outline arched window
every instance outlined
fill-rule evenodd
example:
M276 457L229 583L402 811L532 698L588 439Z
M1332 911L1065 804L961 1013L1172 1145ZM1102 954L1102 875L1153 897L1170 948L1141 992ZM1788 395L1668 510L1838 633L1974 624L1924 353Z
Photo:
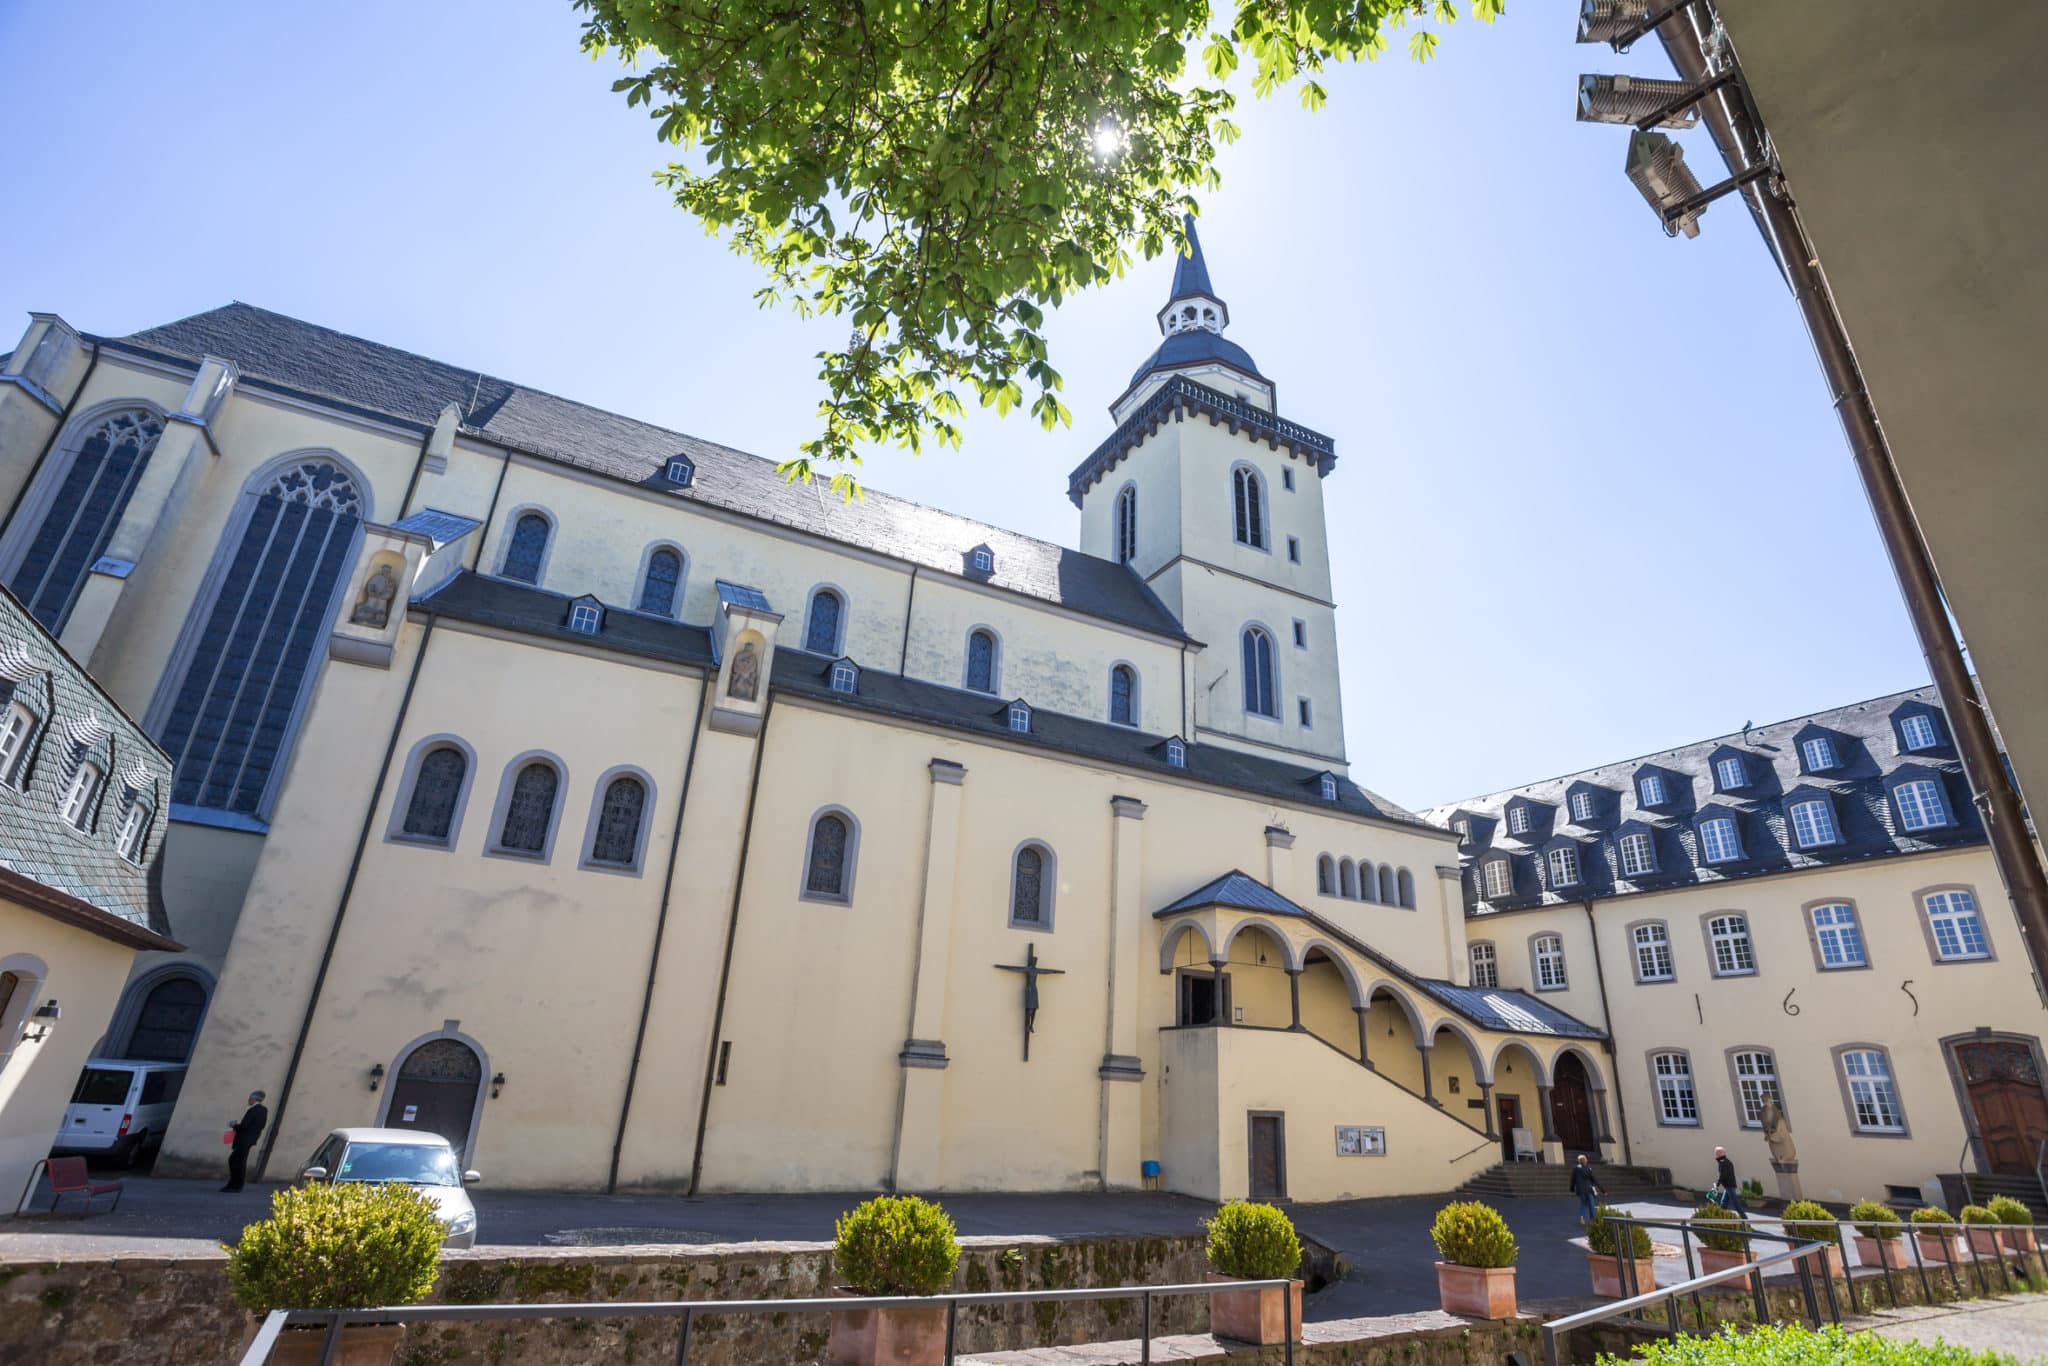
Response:
M130 1059L156 1061L185 1062L190 1056L207 1004L207 988L199 981L189 976L174 976L158 982L147 994L138 1011L135 1024L122 1055Z
M682 576L683 562L680 553L668 546L654 549L648 556L637 606L639 611L672 618L677 614L678 596Z
M496 847L499 852L530 856L544 856L547 852L560 784L560 775L553 765L536 759L525 764L515 774L505 805Z
M81 831L91 831L96 823L97 801L104 775L102 769L96 764L88 761L78 763L73 770L60 805L60 814L66 822Z
M1514 889L1514 883L1512 865L1506 857L1489 860L1483 866L1485 898L1492 900L1512 896Z
M1267 540L1264 522L1262 482L1255 471L1244 465L1233 470L1234 526L1234 538L1239 543L1261 549L1267 549Z
M294 463L250 489L240 510L242 529L221 559L214 598L180 646L182 676L166 693L156 729L174 764L173 802L258 816L267 812L273 778L281 769L326 639L337 587L354 560L363 509L363 493L348 473L332 460L311 459Z
M975 629L968 637L965 685L968 689L986 693L995 693L997 685L997 647L993 633L984 629Z
M1133 485L1125 487L1118 495L1115 506L1115 544L1116 560L1120 563L1127 563L1134 559L1137 546L1137 489Z
M1359 887L1354 894L1369 902L1378 902L1378 887L1375 867L1368 860L1360 860L1358 865Z
M444 745L431 750L420 759L401 829L404 835L420 839L446 843L451 841L454 817L468 771L467 755L453 745Z
M805 864L804 894L811 898L841 901L850 901L854 847L854 832L850 819L841 812L827 811L819 814L813 822Z
M1125 665L1117 665L1112 668L1110 679L1110 720L1114 723L1124 725L1136 725L1136 676L1134 670Z
M1402 907L1412 909L1416 907L1414 878L1410 871L1404 868L1399 871L1397 883L1398 904Z
M90 566L102 555L164 429L163 419L143 409L117 411L99 419L71 442L74 452L42 521L8 575L8 585L38 621L54 635L61 634Z
M590 854L590 862L618 867L631 867L637 865L640 848L640 838L647 793L646 785L636 776L625 774L613 779L606 785L597 819Z
M1329 854L1321 854L1318 860L1318 893L1325 895L1337 895L1335 875L1335 862Z
M35 716L23 703L10 701L0 708L0 785L21 786L21 772L25 764L36 722Z
M153 822L154 810L152 804L145 800L140 792L130 789L123 804L121 821L116 842L118 852L132 863L142 864Z
M1242 661L1244 708L1247 714L1277 718L1277 693L1274 670L1274 652L1272 638L1263 628L1249 627L1242 633Z
M538 585L552 528L548 518L539 512L530 511L521 515L516 521L505 552L501 572L503 577Z
M1378 899L1384 905L1399 905L1404 904L1399 891L1396 871L1392 866L1382 864L1378 871L1379 894Z
M1358 870L1351 860L1347 858L1339 862L1339 879L1340 895L1350 899L1358 899L1360 892Z
M812 652L827 655L837 655L840 651L840 631L843 604L839 594L829 589L819 589L812 595L804 648Z
M1013 927L1050 929L1052 924L1052 860L1049 850L1039 844L1026 844L1019 848L1014 858L1011 891L1009 924Z

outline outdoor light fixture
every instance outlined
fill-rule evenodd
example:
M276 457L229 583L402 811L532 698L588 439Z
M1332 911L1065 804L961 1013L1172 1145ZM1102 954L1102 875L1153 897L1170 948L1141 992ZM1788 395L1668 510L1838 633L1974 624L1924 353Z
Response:
M56 1000L51 997L30 1016L23 1034L24 1041L37 1042L47 1037L52 1027L61 1017L61 1010Z
M496 1099L506 1083L506 1078L504 1072L496 1072L491 1079L491 1098Z
M368 1089L373 1093L377 1091L385 1074L385 1069L382 1063L378 1061L368 1071Z
M1618 39L1636 36L1641 32L1650 13L1650 0L1582 0L1577 41L1582 43L1601 42L1613 43Z
M1691 84L1679 80L1640 78L1623 74L1611 75L1587 74L1579 77L1577 120L1584 122L1638 125L1655 118L1654 127L1686 130L1698 124L1698 95Z
M1701 186L1685 164L1682 147L1664 134L1639 130L1630 135L1625 172L1664 224L1667 235L1682 233L1690 239L1699 236L1698 217L1705 204L1695 204L1678 213L1674 211L1701 195Z

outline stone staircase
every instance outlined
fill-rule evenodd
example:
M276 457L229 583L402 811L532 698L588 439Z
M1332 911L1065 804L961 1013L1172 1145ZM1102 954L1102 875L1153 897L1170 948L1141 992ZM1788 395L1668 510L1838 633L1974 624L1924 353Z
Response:
M1970 1172L1967 1177L1967 1196L1964 1176L1960 1174L1945 1174L1940 1179L1946 1197L1953 1202L1952 1208L1958 1210L1966 1203L1987 1204L1992 1198L2003 1195L2015 1199L2028 1206L2037 1222L2048 1223L2048 1202L2038 1181L2031 1175L1985 1175Z
M1558 1164L1522 1162L1496 1164L1465 1183L1456 1193L1469 1198L1484 1200L1566 1198L1570 1196L1570 1167ZM1672 1189L1669 1169L1602 1163L1594 1163L1593 1170L1608 1203L1648 1199L1667 1194Z

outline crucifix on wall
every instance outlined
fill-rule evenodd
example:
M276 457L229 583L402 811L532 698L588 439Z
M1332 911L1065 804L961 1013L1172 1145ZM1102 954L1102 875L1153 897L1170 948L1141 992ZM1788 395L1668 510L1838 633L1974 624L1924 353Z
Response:
M1025 963L1021 965L994 965L1000 970L1017 972L1023 975L1024 982L1023 1003L1024 1026L1023 1049L1023 1060L1029 1062L1030 1036L1035 1030L1035 1017L1039 1007L1038 977L1042 975L1064 975L1064 970L1042 968L1036 959L1035 944L1028 945Z

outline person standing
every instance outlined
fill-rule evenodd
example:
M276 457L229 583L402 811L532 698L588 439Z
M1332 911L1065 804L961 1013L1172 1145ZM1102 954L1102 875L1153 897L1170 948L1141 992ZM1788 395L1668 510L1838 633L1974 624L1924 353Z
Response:
M1741 1200L1735 1169L1724 1148L1718 1145L1715 1149L1716 1167L1716 1180L1719 1197L1718 1203L1739 1217L1747 1218L1747 1211Z
M267 1123L267 1110L264 1105L265 1093L259 1090L249 1093L248 1107L241 1119L230 1124L230 1152L228 1160L228 1182L220 1189L227 1193L240 1192L244 1187L248 1153L259 1139Z
M1586 1154L1580 1153L1570 1177L1571 1190L1578 1200L1580 1222L1589 1227L1596 1217L1598 1197L1605 1194L1597 1184Z

